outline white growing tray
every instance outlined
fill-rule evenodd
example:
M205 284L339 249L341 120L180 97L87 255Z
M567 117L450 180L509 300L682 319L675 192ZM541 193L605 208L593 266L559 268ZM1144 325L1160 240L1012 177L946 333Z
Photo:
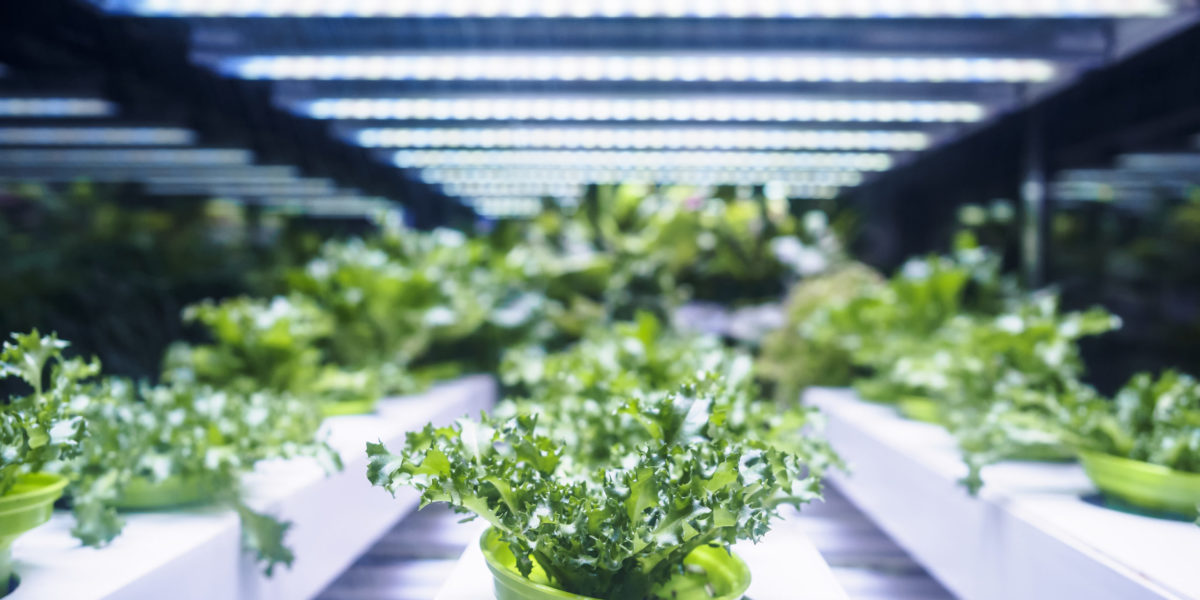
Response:
M985 488L973 499L958 482L967 473L952 436L941 427L903 419L888 407L864 402L848 389L810 389L803 398L827 414L829 441L850 464L851 474L834 474L834 485L956 595L965 600L1021 600L1200 598L1200 528L1191 523L1157 519L1108 509L1093 501L1096 491L1078 464L1007 462L984 469Z
M800 530L800 524L787 517L799 514L789 507L780 510L784 516L759 544L740 543L733 550L749 565L752 581L746 596L747 600L847 600L847 596L835 579L828 565L816 549ZM477 541L467 547L446 584L434 600L495 600L493 581ZM476 533L483 534L481 526Z
M73 521L68 513L56 512L50 522L22 536L13 546L14 565L22 583L9 598L13 600L161 600L266 599L297 600L315 596L419 502L414 490L400 491L394 499L382 489L372 487L366 479L365 442L381 440L393 448L402 443L406 433L431 422L444 425L463 415L475 416L495 403L497 392L494 380L486 376L472 376L440 385L423 394L381 401L377 414L329 418L324 426L331 444L340 454L346 469L329 476L312 460L270 461L245 478L246 499L252 507L294 522L286 540L297 556L293 568L279 567L273 579L262 576L252 556L241 550L239 521L232 511L216 508L128 514L125 531L109 547L99 550L82 547L69 533Z

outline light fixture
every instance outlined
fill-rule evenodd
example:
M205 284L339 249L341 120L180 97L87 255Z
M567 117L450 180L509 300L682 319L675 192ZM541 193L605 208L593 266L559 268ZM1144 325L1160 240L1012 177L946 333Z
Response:
M953 0L927 1L899 0L781 0L753 2L748 0L571 0L567 2L548 0L386 0L327 0L323 2L290 2L283 0L242 0L237 2L205 0L93 0L111 11L153 16L310 17L575 18L960 18L1028 18L1151 17L1169 15L1175 6L1167 0Z
M222 60L217 69L225 75L247 79L286 80L411 80L570 81L853 82L885 81L904 82L1042 82L1051 79L1057 70L1049 60L1019 58L855 56L773 53L739 54L717 53L680 54L674 53L633 54L595 53L533 54L495 51L484 54L444 53L432 54L320 55L282 55L235 57Z
M116 107L111 103L103 100L90 98L66 98L38 97L18 98L8 97L0 99L0 118L10 117L21 118L64 117L105 117L115 115Z
M375 128L358 131L354 136L356 143L366 147L434 148L442 147L465 148L543 148L726 149L803 149L912 151L926 149L930 143L928 133L906 131L831 131L711 128L610 128L588 127L560 128L527 128L491 127L487 128Z
M564 168L576 166L628 169L674 167L711 168L779 168L825 170L883 171L891 168L893 161L889 155L881 153L698 152L608 151L491 151L466 150L402 150L393 155L393 163L400 168L418 168L440 166L474 166Z
M0 149L0 164L5 166L96 165L176 166L182 165L203 166L248 165L254 157L248 150L231 149L76 149Z
M349 195L334 195L315 197L300 197L280 196L260 198L255 201L256 204L279 211L310 215L333 216L370 216L380 212L392 210L394 205L386 199L377 197L366 197L355 194Z
M718 167L692 168L637 166L621 168L552 167L548 168L530 167L523 168L501 167L454 167L440 166L420 170L419 175L422 180L435 184L459 184L463 183L498 184L538 182L548 185L575 185L620 183L627 180L648 181L667 184L671 183L705 185L742 184L759 185L771 182L800 185L855 186L863 182L863 174L857 171L846 170L779 169Z
M482 216L493 218L518 217L526 217L538 214L542 209L543 204L541 198L531 197L501 197L467 198L462 199L463 204L471 207Z
M797 122L974 122L982 120L988 114L983 105L971 102L936 101L823 100L802 98L717 96L700 98L692 96L627 97L584 96L517 96L429 98L331 98L306 101L293 106L299 114L319 119L368 120L432 120L628 121Z
M573 183L542 182L535 180L510 180L506 181L484 180L443 181L440 186L445 194L452 196L477 196L498 195L511 196L516 195L539 196L580 196L584 189L583 184Z
M316 180L297 180L290 182L246 182L240 183L210 182L196 182L174 183L155 181L146 182L146 191L153 195L208 194L212 195L261 197L268 196L329 196L343 194L330 180L318 179Z
M195 142L195 135L191 130L174 128L130 127L0 127L0 145L37 146L59 146L63 145L80 146L153 146L190 145Z

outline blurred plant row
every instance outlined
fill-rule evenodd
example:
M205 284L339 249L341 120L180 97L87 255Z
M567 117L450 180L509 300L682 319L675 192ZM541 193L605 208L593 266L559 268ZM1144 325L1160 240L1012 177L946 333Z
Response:
M0 369L15 391L0 413L6 455L0 467L0 494L12 496L63 486L82 542L102 546L121 532L122 511L217 499L241 515L245 541L270 570L293 559L284 541L288 524L251 510L240 498L240 477L264 459L310 456L336 470L340 459L319 437L323 416L369 412L382 396L418 392L434 382L473 372L499 373L509 401L488 417L414 435L397 455L373 444L371 481L391 490L413 484L428 501L446 500L489 521L523 578L540 576L566 590L608 599L670 592L682 560L700 546L761 537L780 503L800 504L818 496L820 474L837 459L811 430L817 419L795 402L810 385L853 385L864 397L945 427L960 441L970 489L979 489L983 467L1004 460L1067 460L1079 455L1102 488L1144 506L1191 513L1197 502L1184 492L1169 499L1124 494L1101 481L1114 458L1159 469L1157 477L1200 476L1200 384L1184 374L1138 375L1112 400L1085 383L1079 341L1118 328L1120 321L1102 309L1064 313L1055 292L1023 292L971 235L961 236L953 255L914 258L889 279L847 257L839 240L845 224L815 212L795 219L785 205L762 198L717 199L687 188L618 187L593 190L573 213L550 209L527 223L503 223L476 237L451 230L420 232L385 223L369 235L290 245L294 250L238 263L256 251L140 209L128 213L76 197L73 208L38 212L52 223L86 213L89 233L60 245L37 226L3 237L10 275L27 288L11 298L13 322L78 331L93 313L37 309L36 299L92 295L117 312L127 297L108 293L109 281L138 280L119 267L137 264L162 299L155 311L179 310L146 338L146 347L169 346L160 368L108 368L141 380L100 374L100 362L66 354L67 346L57 335L15 334L0 356ZM748 349L730 349L710 338L685 336L664 327L688 300L708 300L731 306L777 299L789 287L785 325ZM541 513L587 506L588 521L570 524ZM181 339L185 323L196 329L191 339ZM133 342L141 330L120 325Z
M972 491L982 486L981 469L1004 460L1073 460L1077 455L1102 491L1141 507L1195 515L1200 496L1200 386L1194 378L1173 371L1138 374L1112 398L1107 398L1083 381L1084 369L1078 342L1120 328L1120 320L1101 308L1065 313L1055 291L1025 292L1001 272L998 257L979 247L972 235L962 234L952 255L912 259L888 280L859 264L801 282L792 290L787 304L788 324L767 338L759 363L781 397L795 397L806 385L854 386L865 400L895 405L905 416L942 425L956 437L968 468L965 482ZM1105 465L1157 473L1153 491L1132 494L1109 482Z
M180 201L166 202L124 186L76 184L65 190L23 186L0 192L0 298L0 331L52 330L72 342L80 352L100 357L109 371L133 377L154 378L158 373L164 350L172 342L190 335L180 319L182 307L206 298L218 298L267 289L277 267L303 264L320 245L322 232L300 222L216 202Z
M79 189L62 210L33 211L54 226L69 218L86 218L84 233L59 245L38 226L4 238L12 255L44 261L37 267L14 265L13 279L29 284L19 297L29 310L10 318L74 330L86 325L89 313L62 316L35 310L34 299L62 294L93 295L127 278L121 266L146 273L146 285L161 291L160 312L188 295L196 281L221 281L228 286L196 286L225 298L194 302L180 309L180 320L198 329L197 340L172 342L159 370L130 369L142 380L100 374L100 361L76 357L58 335L14 334L0 361L12 395L5 407L4 493L21 493L50 475L76 517L75 535L87 545L104 545L121 533L123 511L216 500L234 507L242 518L245 544L259 556L268 572L293 558L283 539L289 525L251 510L240 498L240 476L266 459L312 455L334 470L340 459L318 436L322 416L371 411L379 397L419 391L433 382L469 372L497 372L507 349L546 354L569 348L580 362L580 337L636 315L640 323L658 323L687 298L746 289L763 299L779 292L787 282L843 261L837 238L822 217L798 220L761 199L724 202L676 188L651 195L646 189L622 187L593 198L573 216L551 210L525 226L506 225L474 238L452 230L417 232L392 224L366 236L338 239L276 259L235 265L250 250L221 241L151 209L122 211ZM604 417L616 406L641 399L622 413L670 418L681 386L696 374L688 343L680 342L660 368L680 369L653 382L631 379L626 396L605 395ZM744 390L721 397L744 420L742 403L756 395ZM533 374L513 366L523 377L512 381L532 396ZM773 410L756 413L757 425L738 424L760 430L777 417ZM823 465L828 450L814 445L806 456ZM86 272L98 278L95 287L71 285ZM648 371L659 366L637 366L639 355L628 357L626 367ZM743 524L739 535L761 535L761 527ZM118 312L124 295L102 299ZM153 347L165 338L159 330L143 342ZM618 369L595 377L615 380L626 378ZM270 293L229 295L252 287ZM713 431L735 423L722 416ZM797 458L787 458L788 469L801 469ZM652 350L657 342L642 335L641 342ZM807 420L797 412L792 426ZM542 428L527 434L552 435Z

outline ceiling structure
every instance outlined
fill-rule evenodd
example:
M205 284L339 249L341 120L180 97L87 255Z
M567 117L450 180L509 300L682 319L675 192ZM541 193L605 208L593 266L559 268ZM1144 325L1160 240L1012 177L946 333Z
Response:
M395 209L392 202L359 194L356 190L339 189L329 180L302 177L294 166L256 166L253 152L242 149L202 147L198 133L183 127L133 125L123 122L119 105L104 99L82 95L71 97L56 95L51 90L41 91L25 89L22 94L0 98L0 183L71 182L83 179L108 183L140 183L149 195L165 197L217 197L252 203L272 212L325 217L362 217ZM10 72L0 70L0 78Z
M201 93L208 85L224 92L200 99L262 131L238 136L211 124L225 115L184 119L202 134L195 138L162 131L0 131L0 144L37 145L37 138L86 147L100 139L149 141L153 135L173 135L170 144L229 138L271 164L296 164L304 174L269 181L324 196L352 187L400 202L428 223L448 214L442 204L464 203L487 217L533 212L545 196L570 201L588 184L634 180L715 185L783 184L793 198L835 198L1069 85L1091 70L1115 63L1195 18L1195 1L1184 0L91 0L101 23L121 39L142 38L141 52L173 38L181 63L141 70L147 79L170 78L169 89ZM154 179L151 189L192 191L204 186ZM209 184L258 193L272 188L262 182ZM111 120L118 108L107 105L88 123ZM252 176L252 155L230 164ZM92 97L72 110L101 110ZM9 167L0 156L0 179ZM147 165L145 178L161 175ZM37 165L49 173L60 165Z

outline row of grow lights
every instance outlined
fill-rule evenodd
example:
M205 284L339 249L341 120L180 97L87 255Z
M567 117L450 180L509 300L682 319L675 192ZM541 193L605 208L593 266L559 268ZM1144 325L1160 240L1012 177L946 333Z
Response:
M260 205L274 211L315 216L358 216L375 214L392 208L385 199L364 197L352 190L339 189L330 180L300 177L294 168L256 166L253 153L245 149L199 148L196 132L185 128L118 125L66 125L67 121L50 125L0 125L0 183L71 182L82 178L100 182L140 182L151 196L201 196L227 198ZM117 105L95 97L0 97L0 119L46 119L115 118L118 113Z
M269 0L91 0L109 12L151 17L233 17L192 21L207 34L193 37L192 59L200 66L232 79L277 82L275 104L298 115L331 121L331 137L362 147L398 149L375 156L431 184L486 182L491 169L509 169L533 181L580 185L631 180L705 185L778 183L820 197L862 182L864 175L889 170L907 158L890 154L920 152L956 136L966 125L981 122L1109 58L1078 26L1059 30L1053 20L1077 21L1087 28L1112 19L1164 17L1183 9L1177 0L852 0L442 0L335 0L330 2ZM797 172L855 172L854 182L805 182L792 179ZM1028 20L1051 41L1030 47L1010 26L1012 20ZM831 32L790 28L789 22L829 20ZM504 35L477 21L495 18ZM702 21L731 24L722 34ZM506 188L493 191L493 197L518 198ZM208 38L241 40L232 44L210 44ZM277 29L265 17L286 17ZM406 35L388 29L390 17ZM460 169L449 182L443 169ZM663 43L649 41L661 27ZM527 201L495 206L532 206Z
M382 17L619 18L685 18L1019 18L1042 17L1075 18L1115 17L1154 17L1169 14L1174 4L1165 0L1049 0L1038 2L1023 0L929 0L921 2L906 0L858 0L853 2L834 0L405 0L335 0L326 2L273 0L96 0L110 10L153 16L318 17Z

